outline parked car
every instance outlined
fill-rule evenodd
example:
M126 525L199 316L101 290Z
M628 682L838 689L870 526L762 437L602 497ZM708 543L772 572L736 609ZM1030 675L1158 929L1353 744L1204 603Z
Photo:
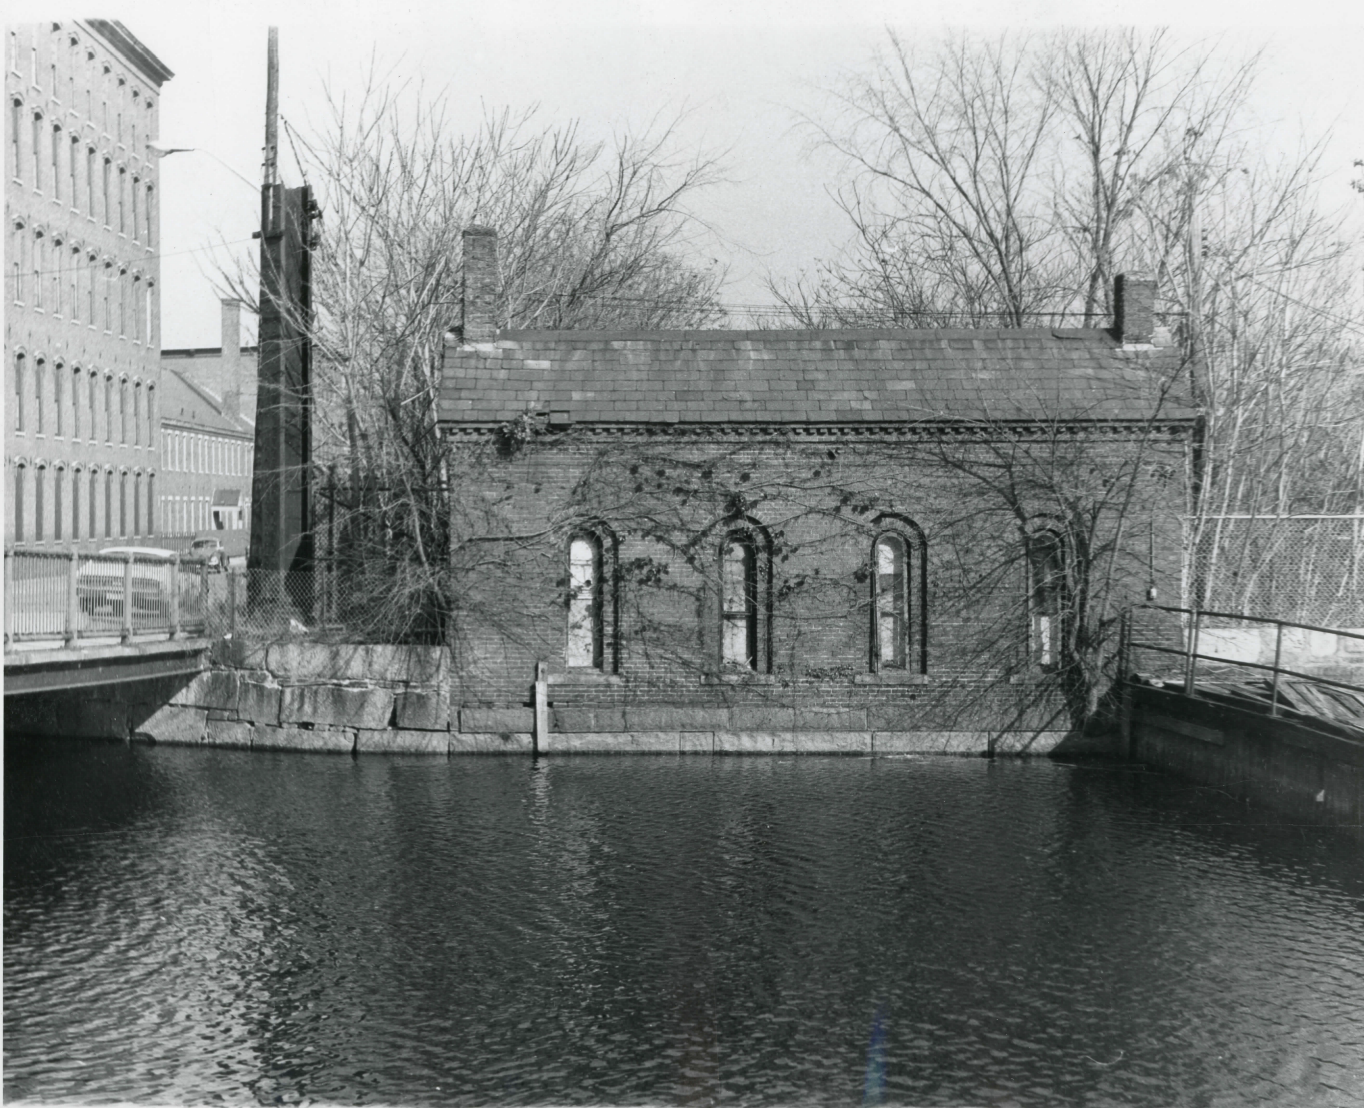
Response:
M83 563L78 571L76 584L77 600L81 610L90 615L122 620L125 595L125 567L131 554L133 558L131 588L132 617L135 622L166 622L170 619L174 566L177 551L160 548L126 547L108 547Z
M222 540L212 537L200 537L193 541L186 555L186 561L201 562L211 570L221 571L226 568L227 560Z

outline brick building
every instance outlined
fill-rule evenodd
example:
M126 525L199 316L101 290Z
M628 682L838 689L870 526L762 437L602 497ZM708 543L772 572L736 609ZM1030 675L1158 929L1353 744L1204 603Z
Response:
M156 532L159 356L158 161L150 145L157 135L159 91L173 73L120 23L103 19L10 26L6 30L6 294L5 331L7 504L5 541L44 548L87 547L115 537L146 535Z
M257 347L241 345L241 302L232 297L221 301L221 346L162 350L161 359L163 373L161 513L166 533L181 536L209 531L245 531L249 529L254 450L254 435L257 382ZM231 547L233 554L246 550L245 533L234 537Z
M1050 678L1077 605L1104 602L1116 611L1153 589L1180 595L1179 531L1197 431L1180 354L1153 325L1153 283L1120 279L1115 330L496 332L491 323L495 239L476 229L467 233L464 331L447 339L439 403L440 429L453 443L452 557L463 600L455 637L458 705L509 731L527 730L526 687L537 662L551 675L554 741L567 748L943 750L1046 749L1066 731L1064 694Z
M161 350L161 365L164 370L175 370L188 382L210 398L216 409L228 416L242 419L254 427L258 373L258 347L241 343L241 302L233 297L221 300L221 338L219 347L178 348Z
M182 536L218 531L244 532L249 526L254 449L254 425L175 369L166 368L162 374L161 441L160 517L165 535ZM234 537L231 554L245 553L245 534Z

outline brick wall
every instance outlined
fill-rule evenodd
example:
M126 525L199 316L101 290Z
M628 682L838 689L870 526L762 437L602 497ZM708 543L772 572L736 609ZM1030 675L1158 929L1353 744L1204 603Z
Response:
M1129 510L1101 513L1095 562L1112 575L1113 615L1155 583L1165 597L1179 596L1179 518L1183 510L1184 441L1095 436L1087 441L1033 442L1033 465L1015 466L1010 478L1020 489L1012 507L992 489L1016 444L955 442L889 433L650 433L583 428L540 432L516 449L497 449L495 437L465 434L457 446L456 533L472 537L453 554L465 603L453 644L452 694L460 706L494 709L522 703L537 661L551 674L555 728L567 731L688 730L787 730L965 733L1066 729L1056 697L1038 695L1045 677L1028 663L1028 582L1018 515L1047 515L1059 488L1109 484L1132 494ZM771 573L759 590L771 602L770 644L756 673L727 672L719 661L719 546L729 525L759 526L772 543ZM904 672L872 672L870 561L874 536L888 526L923 540L912 559L911 663ZM618 570L609 585L602 672L566 667L568 542L576 530L593 527L609 537ZM1025 473L1045 459L1072 467L1075 479L1048 481Z

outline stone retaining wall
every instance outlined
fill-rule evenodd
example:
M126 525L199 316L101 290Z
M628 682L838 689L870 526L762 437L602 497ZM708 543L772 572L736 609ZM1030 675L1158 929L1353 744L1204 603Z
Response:
M453 704L447 653L442 648L301 643L258 645L225 641L215 648L211 668L192 678L109 686L79 694L24 698L10 706L12 727L51 736L118 738L174 744L342 753L500 754L561 753L910 753L976 756L991 754L1049 754L1066 738L1064 732L991 732L974 719L959 730L909 729L903 713L869 709L763 706L584 706L551 681L546 734L536 737L529 680L524 705L495 707Z

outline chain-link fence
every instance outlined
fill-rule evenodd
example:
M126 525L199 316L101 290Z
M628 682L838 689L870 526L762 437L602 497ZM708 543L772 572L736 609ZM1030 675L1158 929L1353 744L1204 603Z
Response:
M1364 515L1257 517L1233 515L1205 517L1196 532L1188 578L1189 604L1205 610L1232 612L1330 627L1364 627Z
M341 570L328 561L319 561L312 570L281 571L236 569L209 575L209 623L213 634L264 640L302 639L353 643L440 643L439 629L421 622L414 624L392 608L392 578L351 567Z

